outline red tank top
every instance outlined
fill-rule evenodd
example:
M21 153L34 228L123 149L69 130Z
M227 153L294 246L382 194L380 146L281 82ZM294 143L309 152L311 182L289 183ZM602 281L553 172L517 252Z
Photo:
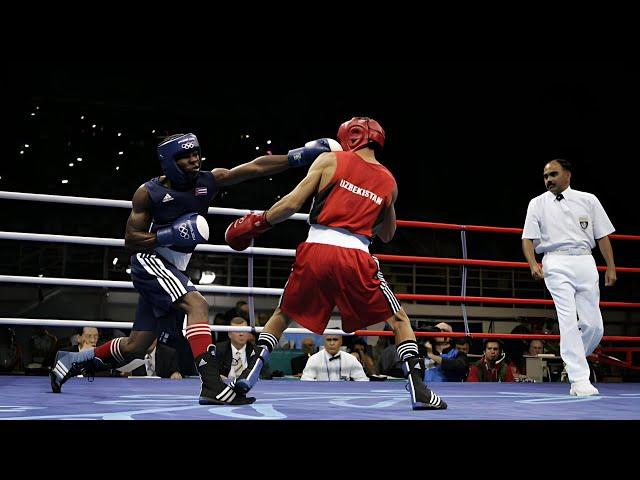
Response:
M331 180L314 198L309 218L309 223L338 228L344 228L355 234L372 237L374 228L382 221L384 212L392 196L396 183L394 178L387 168L379 164L368 163L354 152L335 152L337 159L337 164L335 172Z

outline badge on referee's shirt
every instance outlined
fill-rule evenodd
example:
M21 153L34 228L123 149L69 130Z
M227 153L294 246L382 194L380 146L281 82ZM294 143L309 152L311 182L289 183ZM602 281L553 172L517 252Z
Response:
M580 216L579 219L580 225L583 230L587 229L589 223L588 221L588 217L584 216Z

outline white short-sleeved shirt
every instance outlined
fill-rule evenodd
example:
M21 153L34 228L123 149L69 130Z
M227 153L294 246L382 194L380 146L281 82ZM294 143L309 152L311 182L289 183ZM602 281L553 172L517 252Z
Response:
M529 201L522 239L532 239L536 253L543 253L565 249L583 248L594 249L597 240L616 231L597 197L592 194L568 188L562 192L564 199L557 200L556 195L548 191Z
M369 381L362 366L356 357L347 352L341 351L332 357L323 349L309 358L302 374L301 380L314 381L337 381L344 380Z

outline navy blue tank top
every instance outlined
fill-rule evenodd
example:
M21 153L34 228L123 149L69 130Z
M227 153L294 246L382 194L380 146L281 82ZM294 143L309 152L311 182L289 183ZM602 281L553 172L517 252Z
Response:
M180 191L169 189L160 183L159 177L154 178L146 182L144 185L152 201L152 231L155 231L158 227L169 224L182 215L188 213L196 212L205 217L209 207L218 190L213 175L210 171L202 171L198 173L194 188L187 191Z
M152 221L149 231L154 232L159 228L169 224L182 215L195 212L206 217L208 209L218 190L213 174L209 171L198 172L194 188L187 191L179 191L170 189L161 184L159 176L148 181L144 185L151 199L152 205L151 211L152 215ZM171 247L156 247L155 251L180 270L185 271L192 253L176 250Z

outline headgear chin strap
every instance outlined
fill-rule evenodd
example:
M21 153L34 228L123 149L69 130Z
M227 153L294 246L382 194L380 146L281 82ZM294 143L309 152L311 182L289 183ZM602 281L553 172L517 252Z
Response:
M342 124L339 128L337 136L344 151L354 151L368 146L370 142L374 142L383 148L385 140L385 133L382 127L376 120L366 117L353 117L352 119Z
M200 155L200 146L197 138L193 133L188 133L165 141L159 144L157 149L158 155L162 169L171 182L171 187L180 190L184 190L190 188L194 183L194 179L185 173L176 163L177 158L193 151L197 151Z

